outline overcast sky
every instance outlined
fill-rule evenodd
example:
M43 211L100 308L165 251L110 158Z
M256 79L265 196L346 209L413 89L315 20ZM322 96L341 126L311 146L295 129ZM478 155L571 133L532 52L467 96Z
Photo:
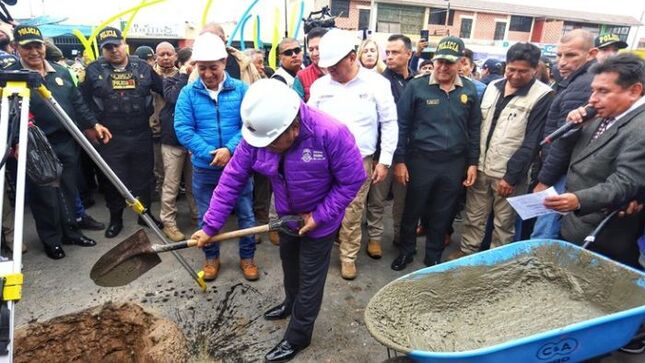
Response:
M18 0L17 5L8 8L14 17L19 18L42 15L44 14L57 17L68 17L67 23L86 24L97 24L118 12L139 4L141 0L114 0L100 1L78 0ZM166 0L166 1L142 10L137 14L135 21L143 23L170 24L176 24L188 21L199 24L207 0ZM531 5L537 6L570 9L582 9L589 12L629 15L639 19L645 8L645 2L636 0L541 0ZM222 22L238 20L245 8L252 0L213 0L209 14L209 20ZM273 10L277 5L282 9L283 0L260 0L256 8L262 19L273 19ZM487 0L508 3L528 4L526 0ZM640 37L645 36L645 27L641 27ZM629 38L630 44L634 39Z

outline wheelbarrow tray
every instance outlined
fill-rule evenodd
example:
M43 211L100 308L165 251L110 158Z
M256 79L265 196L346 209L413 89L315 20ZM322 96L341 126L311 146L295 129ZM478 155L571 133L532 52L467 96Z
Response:
M584 257L588 267L592 268L597 264L624 271L627 280L626 285L637 293L637 302L640 302L640 295L645 289L645 273L621 264L567 242L554 240L530 240L518 242L431 267L425 268L401 277L385 286L370 300L366 309L365 322L369 332L378 341L390 349L406 354L415 361L426 362L575 362L599 356L616 350L628 343L645 319L645 299L635 307L513 340L477 349L457 352L437 352L417 350L412 347L404 347L380 334L379 328L370 314L370 306L383 291L387 291L392 285L402 281L422 278L428 275L472 266L493 266L522 257L535 255L537 248L555 249L559 260L564 259L576 264Z

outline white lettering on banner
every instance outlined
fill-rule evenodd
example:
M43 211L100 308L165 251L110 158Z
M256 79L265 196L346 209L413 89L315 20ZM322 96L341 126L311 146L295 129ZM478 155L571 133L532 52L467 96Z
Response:
M177 25L146 24L140 24L134 23L131 27L129 31L129 37L137 37L160 38L183 38L183 26Z

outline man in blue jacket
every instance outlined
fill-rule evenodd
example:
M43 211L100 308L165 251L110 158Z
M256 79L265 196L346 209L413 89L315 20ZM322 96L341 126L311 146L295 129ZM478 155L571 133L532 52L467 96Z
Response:
M197 205L200 223L208 209L211 196L219 181L223 169L228 163L241 138L241 126L240 105L248 87L245 83L229 76L225 70L227 53L223 40L212 33L203 33L195 40L192 58L196 63L199 78L182 89L175 108L175 129L179 142L191 152L193 168L193 191ZM239 250L240 264L244 277L248 280L257 280L259 276L258 269L254 262L255 242L254 238L249 236L240 239ZM255 223L252 206L252 184L249 179L236 204L235 210L240 228L254 227ZM206 260L203 268L205 281L215 280L219 271L219 244L213 244L204 249Z

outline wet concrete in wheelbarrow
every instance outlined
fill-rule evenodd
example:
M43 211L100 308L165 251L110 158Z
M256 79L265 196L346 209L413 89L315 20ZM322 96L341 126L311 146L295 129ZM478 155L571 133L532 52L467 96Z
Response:
M491 266L475 266L459 268L395 282L380 291L368 305L365 318L368 329L378 340L399 351L459 352L487 347L639 306L645 303L645 291L635 287L636 274L605 262L592 263L591 254L583 253L576 259L564 258L563 249L540 247L532 254Z

